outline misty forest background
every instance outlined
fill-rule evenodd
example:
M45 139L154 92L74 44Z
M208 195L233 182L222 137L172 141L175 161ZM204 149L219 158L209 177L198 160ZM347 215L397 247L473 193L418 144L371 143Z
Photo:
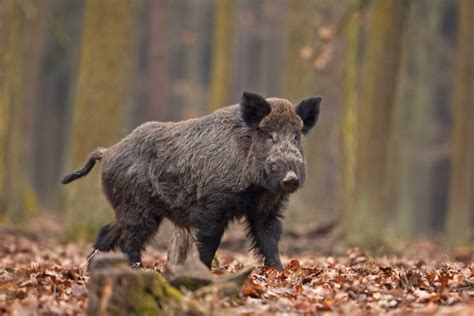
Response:
M0 5L0 223L5 227L13 226L28 230L31 224L48 216L61 224L64 238L93 238L99 226L111 220L112 212L100 190L100 168L95 169L85 178L66 187L60 187L61 175L82 165L89 153L98 146L109 147L139 124L148 120L175 121L204 115L223 106L237 103L243 90L286 98L293 102L315 95L323 96L321 115L316 127L304 141L308 175L304 188L292 197L286 212L286 230L305 231L335 225L340 239L349 244L369 247L380 244L427 238L451 245L472 245L474 223L474 14L473 0L260 0L178 0L1 0Z

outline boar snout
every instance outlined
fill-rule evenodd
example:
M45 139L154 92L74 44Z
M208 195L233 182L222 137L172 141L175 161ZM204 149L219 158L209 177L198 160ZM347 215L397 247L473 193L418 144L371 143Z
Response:
M289 171L281 182L281 186L283 190L289 193L291 193L295 192L298 188L300 184L300 180L296 174L295 172L291 171L290 172Z

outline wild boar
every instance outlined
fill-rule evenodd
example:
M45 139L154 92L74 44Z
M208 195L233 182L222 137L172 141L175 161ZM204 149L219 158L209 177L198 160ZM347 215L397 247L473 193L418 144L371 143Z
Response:
M120 141L107 149L101 148L91 153L83 168L65 176L62 182L66 184L87 174L98 160L102 160L102 185L105 195L115 211L115 221L102 227L95 242L94 249L101 251L109 251L117 247L128 256L132 265L141 265L141 252L156 232L165 217L175 224L194 231L201 260L209 267L229 222L234 219L245 218L253 249L264 258L264 265L282 270L278 247L282 226L282 210L290 194L296 191L305 181L305 164L300 136L307 134L316 123L320 110L321 97L307 98L294 106L288 100L277 98L265 98L254 93L244 92L239 104L228 106L206 116L179 122L148 122L141 125Z

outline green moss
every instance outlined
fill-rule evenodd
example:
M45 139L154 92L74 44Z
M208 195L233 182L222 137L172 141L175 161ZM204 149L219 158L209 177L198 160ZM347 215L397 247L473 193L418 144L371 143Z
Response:
M181 292L177 289L172 286L167 282L160 276L156 273L154 278L152 278L152 282L150 286L150 289L153 296L158 299L165 297L177 301L181 300L182 296Z

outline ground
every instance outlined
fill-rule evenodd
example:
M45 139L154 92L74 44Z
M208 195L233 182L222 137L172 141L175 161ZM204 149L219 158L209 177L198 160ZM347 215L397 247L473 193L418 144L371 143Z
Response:
M414 314L474 315L474 266L470 249L464 248L448 250L428 242L414 244L398 255L370 255L365 251L354 247L343 252L323 253L313 250L289 251L293 241L287 236L283 243L285 270L281 272L261 267L249 252L241 248L242 243L228 240L223 244L228 248L218 252L219 264L213 268L213 274L222 275L238 271L246 266L256 265L254 272L243 286L239 297L218 299L211 296L201 298L203 306L223 309L230 314L252 315L265 314L310 314L314 313L341 314ZM89 274L85 271L85 258L90 250L90 243L58 243L56 234L40 231L25 233L0 228L0 315L73 315L84 314L88 299L87 283ZM161 272L164 268L166 252L158 243L146 250L144 260L145 268ZM303 237L294 242L306 244L318 243L314 240L301 241Z

